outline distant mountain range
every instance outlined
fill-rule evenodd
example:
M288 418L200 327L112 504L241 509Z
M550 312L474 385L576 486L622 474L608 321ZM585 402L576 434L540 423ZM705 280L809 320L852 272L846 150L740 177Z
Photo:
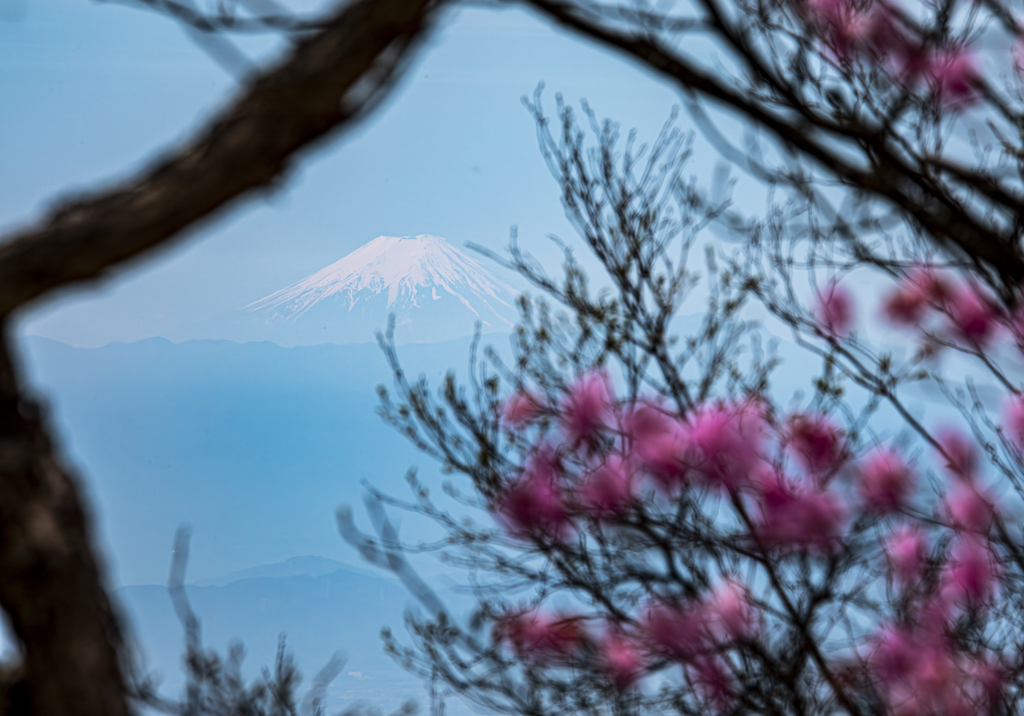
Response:
M45 339L29 338L20 343L29 378L52 408L51 415L64 450L83 475L88 497L97 505L99 531L121 584L164 583L175 529L185 521L193 526L191 574L196 581L228 574L250 565L280 562L295 555L316 554L359 565L360 557L340 541L334 520L336 506L350 502L360 514L364 480L403 498L409 494L403 477L410 466L418 466L425 479L439 479L437 468L376 415L378 383L391 388L393 378L378 346L366 344L284 348L273 344L197 341L175 344L160 338L83 350ZM464 378L469 352L468 338L445 343L407 345L398 349L408 376L423 374L436 385L450 368ZM487 338L501 354L509 352L506 336ZM415 535L416 522L406 522L402 534Z
M397 342L437 342L471 335L478 321L485 333L511 332L518 314L515 305L519 291L496 277L493 272L443 238L430 235L401 237L379 236L321 270L233 312L186 329L189 338L199 337L240 341L271 341L283 346L359 343L373 340L374 332L385 328L390 314L395 314Z

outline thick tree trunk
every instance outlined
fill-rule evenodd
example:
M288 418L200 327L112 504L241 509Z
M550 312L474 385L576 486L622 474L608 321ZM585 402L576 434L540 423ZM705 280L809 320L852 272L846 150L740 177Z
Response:
M28 398L12 356L9 332L12 312L59 286L102 278L114 268L169 241L238 200L278 183L302 152L355 123L386 94L420 46L441 0L354 0L325 19L321 29L304 36L283 60L257 77L195 137L123 183L63 205L37 225L0 240L0 586L0 603L21 643L23 663L0 673L0 712L44 716L121 716L131 711L126 688L124 640L105 588L104 573L95 555L89 516L73 477L50 440L38 406Z
M24 396L11 353L6 325L0 345L0 584L0 602L23 649L23 664L8 680L5 706L8 713L120 716L129 712L125 696L125 684L119 662L123 649L120 629L104 587L103 571L96 561L89 515L74 480L47 436L38 406Z

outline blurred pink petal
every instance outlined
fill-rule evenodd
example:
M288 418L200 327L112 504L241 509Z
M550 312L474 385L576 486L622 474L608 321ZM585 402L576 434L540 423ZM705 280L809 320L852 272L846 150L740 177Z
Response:
M757 617L754 606L750 603L746 589L739 584L730 580L720 585L713 594L708 605L715 631L721 632L720 636L726 636L735 640L742 640L750 637L757 630Z
M907 586L913 586L921 578L926 561L929 548L927 538L916 528L904 526L900 528L891 536L886 545L886 551L892 572L898 583Z
M988 546L983 540L976 538L967 538L959 541L953 549L952 561L946 568L944 575L943 596L955 602L965 601L969 605L975 606L988 601L993 594L998 583L999 569Z
M993 302L975 286L961 286L953 294L947 303L949 317L955 331L958 335L978 345L984 345L993 335L998 327L998 320L999 313Z
M625 430L633 442L633 449L643 467L666 491L672 491L685 481L689 469L684 459L688 443L686 425L668 415L656 406L648 404L641 404L629 412L624 421Z
M881 679L882 683L888 686L899 680L906 679L911 673L917 660L917 650L918 646L908 630L899 627L885 626L876 637L876 645L869 659L869 663L876 675Z
M838 467L844 457L843 433L823 415L796 414L789 419L789 446L803 465L812 472L825 472Z
M603 463L586 477L578 492L583 507L595 517L604 518L616 516L625 512L633 500L633 482L632 467L628 461L617 455L611 455Z
M870 509L880 512L897 511L905 506L915 486L915 476L911 469L895 451L887 449L879 449L866 459L858 474L860 493Z
M763 434L763 420L753 407L745 405L718 405L698 409L689 418L689 440L693 450L692 465L710 484L723 486L730 490L735 490L748 483L756 469L760 466Z
M954 429L943 429L937 435L937 440L945 455L940 455L945 461L945 468L953 475L964 480L970 481L976 478L979 460L978 451L973 441L962 433Z
M556 467L551 456L538 455L518 482L507 489L497 502L496 510L505 520L513 533L523 536L540 533L552 536L560 536L568 525L569 518L556 475Z
M805 492L788 490L782 481L775 482L762 478L761 488L768 491L762 493L762 507L763 521L758 527L758 533L763 541L769 545L824 550L831 549L841 539L845 526L846 511L838 496L828 491Z
M1012 395L1006 400L1003 411L1004 417L1003 431L1005 436L1009 441L1020 449L1024 449L1024 398L1019 395Z
M512 429L520 429L534 420L540 413L542 402L533 392L517 392L506 401L502 407L501 414L503 423Z
M669 658L684 660L691 659L705 648L706 616L700 607L689 608L679 604L660 602L655 603L648 609L643 621L642 629L647 640L656 651Z
M606 672L618 688L625 688L636 682L643 674L646 668L647 661L643 651L633 640L620 633L612 631L605 636L600 648L601 658Z
M883 304L883 311L890 321L898 325L914 326L919 324L928 309L933 305L944 305L951 295L951 290L947 283L932 269L925 267L916 267L910 271L895 290L887 295Z
M570 656L582 642L584 634L579 618L538 611L528 613L510 616L500 622L497 629L497 636L511 643L519 654L525 657L542 658Z
M951 105L971 102L976 99L976 89L979 78L977 66L974 56L965 49L936 52L930 60L925 71L934 95L943 104Z
M733 687L732 678L727 666L721 658L707 656L696 660L689 666L696 689L702 698L718 709L727 709L733 702Z
M972 661L966 668L967 681L965 690L976 710L985 713L993 713L1002 701L1008 678L1006 671L997 663L987 659Z
M611 423L612 415L611 411L613 395L608 377L603 371L592 371L581 376L571 388L561 406L561 422L569 439L574 445L592 441L598 431Z
M979 488L971 484L961 482L954 485L946 497L946 504L951 524L956 529L968 532L979 533L988 533L994 517L994 504L983 494Z
M820 296L817 311L817 318L822 327L827 333L838 336L845 336L854 323L854 304L851 294L834 282L829 284Z

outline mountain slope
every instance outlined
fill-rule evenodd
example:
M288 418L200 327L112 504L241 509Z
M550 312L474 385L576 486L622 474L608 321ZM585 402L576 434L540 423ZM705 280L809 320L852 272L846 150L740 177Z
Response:
M478 321L485 333L510 333L518 315L515 306L517 291L493 275L483 264L441 237L423 235L412 237L380 236L319 271L228 314L169 334L170 339L197 338L226 339L239 342L270 341L286 347L310 345L373 342L375 332L385 328L392 313L396 321L396 340L401 343L435 342L471 336Z
M447 294L455 298L468 310L492 327L488 320L511 327L511 322L497 311L512 311L512 289L494 279L477 261L453 247L443 238L427 235L413 237L380 236L327 267L246 307L255 311L263 310L296 320L323 300L336 296L342 298L349 312L361 302L369 301L386 292L388 310L406 310L425 306Z

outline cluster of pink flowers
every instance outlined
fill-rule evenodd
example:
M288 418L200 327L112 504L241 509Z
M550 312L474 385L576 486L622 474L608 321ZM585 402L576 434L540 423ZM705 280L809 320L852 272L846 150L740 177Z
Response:
M929 267L918 267L911 270L896 288L883 299L883 312L887 319L897 326L923 327L931 317L941 317L939 328L954 339L964 340L975 346L985 346L997 335L1003 320L1003 315L996 301L978 286L971 284L957 285Z
M891 72L907 85L924 82L938 101L948 105L965 104L976 99L979 74L974 56L965 48L928 48L903 28L896 13L882 1L866 2L859 0L805 0L803 12L836 62L846 65L859 57L887 65Z
M1006 677L995 661L977 658L959 651L950 637L922 622L908 627L886 626L875 638L873 648L866 660L869 670L874 677L878 691L890 712L909 715L994 713L999 704Z
M759 536L773 547L825 548L842 536L844 510L837 495L826 487L827 477L848 460L843 434L825 415L794 415L788 422L784 442L805 473L804 477L777 476L766 459L769 431L760 405L753 401L720 402L696 407L683 419L654 402L640 401L620 411L607 375L597 371L581 376L556 409L546 405L533 394L517 393L506 402L501 412L506 426L522 431L542 414L555 415L564 439L559 446L543 442L534 448L524 470L495 497L494 509L501 522L517 537L543 536L560 539L571 531L577 517L607 521L627 519L645 483L669 498L695 486L749 501L760 515ZM898 506L910 485L901 485L898 468L879 459L866 473L865 497L880 509Z
M901 593L904 606L900 623L883 626L873 638L864 663L888 711L903 714L956 714L991 713L997 707L1006 678L995 655L963 652L953 634L958 616L966 612L981 616L993 603L1001 582L999 561L987 537L996 511L980 482L978 455L966 437L951 430L939 435L943 463L952 483L944 500L946 525L954 534L948 548L933 544L922 527L905 523L895 529L884 544L891 581ZM888 468L900 473L906 466L899 462Z
M607 374L596 371L580 376L555 407L527 392L512 396L501 409L504 423L524 436L541 415L553 417L540 432L523 471L494 497L493 511L511 534L521 539L550 538L562 540L591 523L628 523L635 518L645 484L651 499L678 500L696 488L733 505L749 530L747 545L776 553L832 554L843 547L849 525L864 516L880 525L890 585L902 595L904 622L874 637L872 654L865 661L881 694L896 712L925 713L948 708L957 699L991 699L992 675L953 647L949 631L960 613L981 614L990 607L1001 585L1001 567L988 537L996 515L994 500L982 483L980 454L970 438L954 430L939 431L937 458L949 481L931 519L920 523L914 518L919 482L915 466L893 447L881 446L856 457L845 433L824 413L797 413L775 424L756 400L718 402L697 406L682 417L650 399L619 405ZM626 623L608 623L596 632L586 627L594 618L532 611L504 618L496 635L525 658L560 661L594 658L609 682L622 689L638 683L651 663L679 662L685 679L710 706L725 708L731 700L734 666L722 649L758 636L762 618L745 585L727 578L704 599L677 600L654 598ZM1024 399L1014 397L1005 409L1007 438L1024 448ZM921 274L913 282L929 302L958 292ZM926 656L911 666L903 665L899 644L910 644ZM947 676L942 690L927 688L939 670ZM950 538L932 540L943 529Z
M596 665L610 682L620 688L632 687L643 678L650 664L663 659L680 663L685 674L711 702L724 706L731 692L731 675L728 665L717 655L726 645L754 638L760 626L760 615L744 586L735 581L726 579L703 601L687 604L669 600L657 600L651 603L633 624L607 624L595 634L586 628L584 620L577 616L535 610L511 614L498 621L494 639L509 644L521 658L544 662L563 662L589 654L596 655Z

